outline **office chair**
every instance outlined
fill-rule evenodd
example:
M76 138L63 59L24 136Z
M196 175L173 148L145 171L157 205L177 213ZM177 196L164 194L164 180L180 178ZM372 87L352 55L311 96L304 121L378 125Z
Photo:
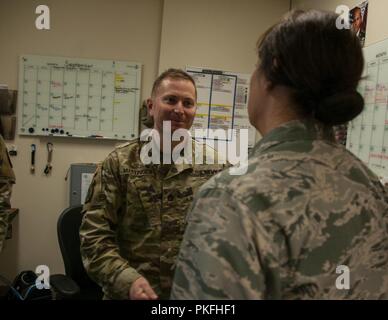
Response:
M80 250L80 243L79 230L82 219L82 205L70 207L62 212L58 220L57 227L58 239L62 256L64 263L66 276L71 278L79 286L80 292L73 298L83 300L98 300L102 299L103 293L101 288L94 282L90 279L85 270L82 262Z

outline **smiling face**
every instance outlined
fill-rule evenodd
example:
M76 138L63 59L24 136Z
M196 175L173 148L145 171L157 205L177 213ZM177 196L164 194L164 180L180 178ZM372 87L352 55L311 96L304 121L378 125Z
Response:
M189 130L191 128L196 112L196 96L194 84L187 80L177 80L170 78L165 78L160 85L152 97L147 102L150 115L154 118L154 127L161 135L163 132L163 121L171 121L171 127L172 133L176 130L181 128Z

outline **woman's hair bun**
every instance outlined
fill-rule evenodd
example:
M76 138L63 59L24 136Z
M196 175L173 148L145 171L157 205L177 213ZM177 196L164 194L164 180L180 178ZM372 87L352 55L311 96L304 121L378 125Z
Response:
M337 125L345 123L353 119L357 116L363 111L364 105L364 99L356 90L348 92L339 92L322 99L318 103L314 109L315 118L325 124L332 125Z

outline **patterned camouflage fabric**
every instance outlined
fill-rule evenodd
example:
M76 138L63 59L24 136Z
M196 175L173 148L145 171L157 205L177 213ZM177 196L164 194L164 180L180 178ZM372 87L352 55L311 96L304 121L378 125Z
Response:
M147 104L146 101L143 101L142 105L139 111L139 118L141 129L141 131L147 128L153 128L154 124L152 116L150 116L147 108Z
M293 121L272 130L255 146L250 156L247 175L231 177L226 171L218 174L201 187L194 200L192 210L188 215L188 223L178 258L171 299L371 299L388 298L388 238L387 234L388 200L387 194L376 176L358 159L341 145L334 142L332 134L318 124ZM337 274L335 269L341 265L349 266L350 290L338 290L335 281L343 273Z
M2 137L0 135L0 252L2 251L4 244L8 228L8 214L11 207L10 202L11 193L12 189L12 184L15 183L15 177L5 144Z
M204 182L223 169L222 165L186 164L144 165L140 159L140 149L145 144L137 139L116 148L105 160L95 173L84 206L84 216L80 231L81 241L81 252L84 264L89 276L102 287L105 294L104 299L128 299L130 285L142 275L146 278L160 298L169 299L176 258L184 230L184 223L187 210L193 199L193 195ZM199 144L193 142L193 153Z

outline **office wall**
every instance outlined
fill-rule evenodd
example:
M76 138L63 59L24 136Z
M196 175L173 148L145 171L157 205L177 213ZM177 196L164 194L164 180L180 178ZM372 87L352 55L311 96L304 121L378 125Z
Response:
M183 67L188 66L204 66L245 73L251 73L257 61L255 46L257 39L266 29L277 21L285 13L289 10L290 0L243 0L239 1L231 0L199 0L195 1L187 0L166 0L164 3L162 29L162 39L160 53L159 71L163 70L170 66Z
M18 57L22 54L32 54L137 61L144 63L142 96L146 97L150 91L153 80L158 71L160 36L163 2L159 0L116 0L112 1L96 0L47 0L42 3L49 5L51 16L51 31L40 31L35 28L35 8L43 2L30 0L0 0L0 83L8 84L11 89L17 89L18 65ZM19 217L14 225L14 236L0 256L0 273L12 279L21 270L32 269L41 264L47 264L53 273L63 272L63 266L56 235L56 223L61 210L68 206L68 183L64 179L71 163L84 163L100 161L113 149L115 142L110 141L87 141L80 139L16 137L15 141L7 141L7 145L17 145L18 155L12 159L17 179L12 198L12 206L20 209ZM49 140L54 144L52 176L47 177L42 174L47 159L46 144ZM29 173L30 153L30 146L33 142L37 145L36 164L36 172L34 176Z
M365 47L376 42L383 40L388 37L388 20L386 17L386 13L388 9L388 0L369 0L368 16L366 37L365 42ZM296 8L303 9L317 9L334 11L338 5L347 5L352 8L359 4L363 2L363 0L327 0L323 1L319 0L292 0L292 6L295 10Z

